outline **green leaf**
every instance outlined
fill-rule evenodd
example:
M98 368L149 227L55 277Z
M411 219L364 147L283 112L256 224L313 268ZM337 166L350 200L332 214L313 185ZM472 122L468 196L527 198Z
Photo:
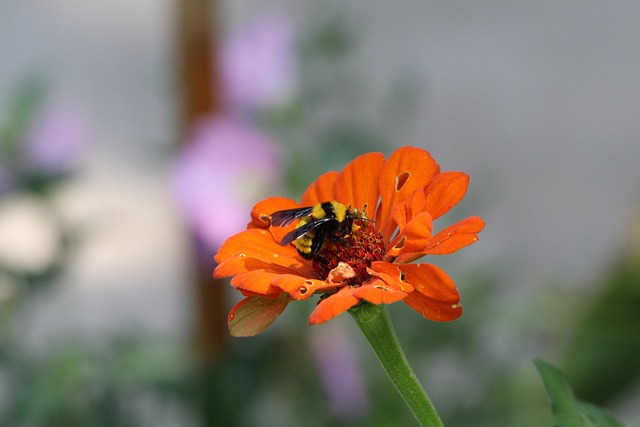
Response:
M247 297L235 306L229 315L228 322L229 331L232 336L241 337L253 336L263 331L275 321L278 316L282 313L291 300L287 294L284 294L279 297L273 298L269 298L258 296Z
M538 359L533 361L541 376L549 398L553 415L554 422L554 426L559 427L583 427L585 426L581 419L573 394L573 392L564 373L557 368L548 363Z
M621 423L616 420L609 412L597 406L590 403L577 400L577 406L580 412L586 416L590 420L594 426L599 427L624 427Z
M567 377L561 370L548 363L538 359L533 361L541 376L547 392L551 405L554 421L554 426L559 427L623 427L623 425L610 415L607 411L592 404L580 401L575 399L574 394Z

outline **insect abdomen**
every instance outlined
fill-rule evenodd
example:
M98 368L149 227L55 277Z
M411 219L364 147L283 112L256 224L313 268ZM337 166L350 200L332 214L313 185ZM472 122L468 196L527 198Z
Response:
M315 230L312 230L297 239L293 241L294 245L300 254L302 256L307 259L311 259L312 255L313 240L315 236ZM296 227L297 229L310 221L311 217L306 217L301 219Z

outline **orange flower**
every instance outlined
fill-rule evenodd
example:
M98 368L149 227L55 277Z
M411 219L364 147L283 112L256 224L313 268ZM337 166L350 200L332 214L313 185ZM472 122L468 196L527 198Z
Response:
M213 274L217 278L233 276L230 283L246 296L229 314L229 331L236 336L256 335L270 325L292 300L305 300L317 292L323 296L309 319L309 324L322 323L339 315L362 301L374 304L388 304L401 300L426 318L436 321L452 321L462 314L459 294L453 281L443 270L434 265L413 263L423 256L449 254L478 240L477 234L485 227L483 220L476 216L464 219L437 233L432 233L433 221L447 212L465 196L469 179L465 173L449 171L441 173L439 166L427 151L413 147L401 147L387 159L380 153L370 153L357 157L340 172L326 172L308 187L300 203L284 197L271 197L256 204L251 213L252 220L247 229L229 238L221 247L215 257L218 264ZM280 246L279 241L296 226L271 227L270 215L277 211L314 205L333 200L357 209L362 218L354 220L353 232L343 242L331 243L327 240L322 249L322 259L307 260L301 257L293 245Z

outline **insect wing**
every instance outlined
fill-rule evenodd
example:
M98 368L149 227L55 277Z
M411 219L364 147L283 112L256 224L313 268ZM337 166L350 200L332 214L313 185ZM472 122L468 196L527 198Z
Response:
M329 217L325 217L323 218L317 219L307 223L301 226L286 234L281 240L280 245L284 246L303 236L316 228L322 224L329 221L334 219Z
M271 225L279 227L286 226L290 224L295 220L310 215L312 211L313 207L304 207L306 208L301 208L286 210L277 211L271 215Z

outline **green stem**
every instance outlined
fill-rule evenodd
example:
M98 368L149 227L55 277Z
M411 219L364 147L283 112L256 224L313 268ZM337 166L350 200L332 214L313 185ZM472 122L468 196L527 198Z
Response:
M392 325L388 311L385 305L374 305L369 303L355 307L349 311L364 334L393 383L410 408L422 427L443 427L443 424L427 394L421 386L415 374L411 368L402 350Z

